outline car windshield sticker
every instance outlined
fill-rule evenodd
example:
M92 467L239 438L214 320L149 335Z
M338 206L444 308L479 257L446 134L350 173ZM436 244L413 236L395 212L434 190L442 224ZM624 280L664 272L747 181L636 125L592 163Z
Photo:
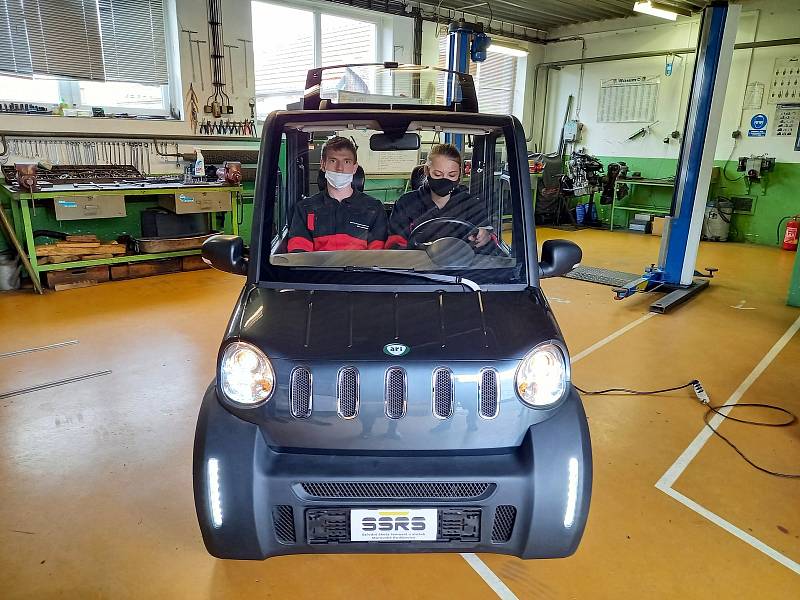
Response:
M391 343L385 345L383 349L384 353L388 355L397 357L406 355L410 352L411 348L403 344L397 343Z

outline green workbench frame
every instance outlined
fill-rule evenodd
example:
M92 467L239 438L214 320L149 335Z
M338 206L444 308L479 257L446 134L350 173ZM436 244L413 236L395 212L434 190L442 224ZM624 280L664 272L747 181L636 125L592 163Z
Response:
M36 255L31 211L33 203L37 200L54 200L55 196L85 195L89 193L96 196L110 195L139 196L171 195L177 192L184 193L215 191L229 192L231 196L231 210L223 212L231 214L231 229L234 235L239 235L238 210L238 197L242 191L242 187L220 186L193 186L162 188L122 188L106 190L88 189L30 192L10 192L6 186L0 184L0 195L10 203L15 234L23 244L32 268L37 278L44 272L86 267L118 264L201 254L199 249L119 256L103 259L83 260L52 264L39 265ZM81 219L87 222L94 219Z
M614 211L639 212L658 215L669 215L671 211L669 208L664 209L653 206L621 206L617 204L618 196L618 189L620 185L625 184L631 188L630 195L632 195L634 186L656 187L667 188L675 188L675 182L671 180L631 179L618 179L614 182L610 218L610 230L613 231L614 227Z

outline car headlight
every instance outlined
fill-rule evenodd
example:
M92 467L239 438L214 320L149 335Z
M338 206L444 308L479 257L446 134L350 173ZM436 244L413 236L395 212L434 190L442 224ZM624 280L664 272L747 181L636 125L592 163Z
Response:
M520 398L528 405L534 407L548 407L561 399L566 391L569 378L567 364L564 351L553 343L545 343L535 348L524 357L517 371L515 379L515 387Z
M272 394L274 387L274 372L269 360L262 352L252 345L242 342L233 342L225 348L220 365L220 387L225 396L231 401L246 405L254 405L267 401Z

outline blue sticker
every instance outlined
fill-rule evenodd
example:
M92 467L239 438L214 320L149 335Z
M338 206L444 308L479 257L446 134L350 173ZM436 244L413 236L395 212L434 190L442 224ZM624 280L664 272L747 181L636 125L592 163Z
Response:
M179 200L183 203L193 203L195 198L181 194L179 196Z
M762 114L757 114L752 117L750 122L752 129L757 130L761 130L766 128L768 120L766 115Z
M766 130L761 129L757 130L752 130L752 129L748 131L748 137L765 137L766 135Z
M75 208L78 206L77 202L71 201L62 200L58 200L58 204L64 207L69 208Z

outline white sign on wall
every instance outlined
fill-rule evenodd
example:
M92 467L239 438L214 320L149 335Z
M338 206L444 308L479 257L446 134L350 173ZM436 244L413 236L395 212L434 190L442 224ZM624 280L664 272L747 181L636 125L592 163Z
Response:
M772 73L768 101L769 104L775 104L800 102L800 57L785 57L775 59L775 61Z
M658 77L638 76L634 77L606 79L601 82L598 104L598 123L608 123L654 122L656 118L660 81Z

